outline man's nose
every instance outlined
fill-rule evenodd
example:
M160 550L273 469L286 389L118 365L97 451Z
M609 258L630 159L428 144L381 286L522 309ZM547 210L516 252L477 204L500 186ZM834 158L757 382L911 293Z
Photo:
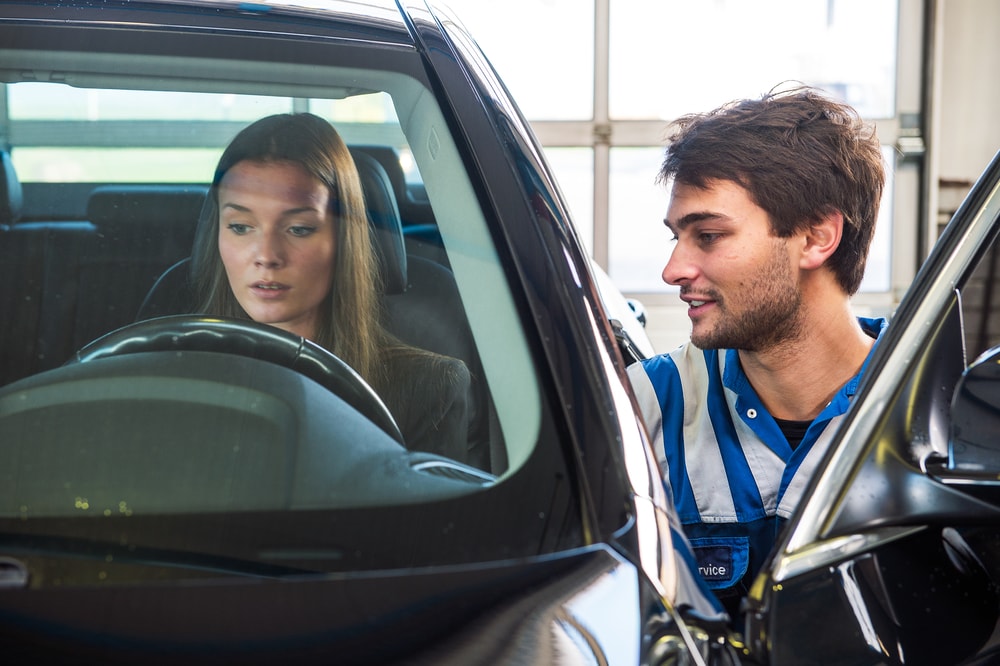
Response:
M684 244L680 242L674 242L672 251L662 272L661 277L664 282L671 285L680 285L693 279L697 269L693 262L691 257Z

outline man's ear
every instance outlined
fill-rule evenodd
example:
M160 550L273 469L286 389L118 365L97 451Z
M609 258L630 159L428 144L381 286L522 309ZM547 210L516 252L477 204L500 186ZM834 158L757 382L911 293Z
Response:
M800 258L800 267L807 270L816 269L823 265L838 248L842 238L844 221L843 215L839 210L831 209L825 213L802 232L803 243Z

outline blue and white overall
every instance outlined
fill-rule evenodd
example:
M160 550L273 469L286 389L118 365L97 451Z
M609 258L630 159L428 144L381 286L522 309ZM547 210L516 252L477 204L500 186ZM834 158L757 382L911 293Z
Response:
M702 350L689 343L667 354L660 355L630 366L629 374L651 437L667 492L671 493L683 528L693 548L701 575L730 611L747 590L774 545L778 533L791 514L844 415L872 356L868 355L859 373L846 383L808 427L800 444L793 448L748 381L735 350ZM888 323L883 319L858 318L866 334L880 340Z

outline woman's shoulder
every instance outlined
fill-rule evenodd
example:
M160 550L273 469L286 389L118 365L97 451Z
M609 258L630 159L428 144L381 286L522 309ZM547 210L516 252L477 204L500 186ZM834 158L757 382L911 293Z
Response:
M388 385L383 395L403 434L408 448L435 453L464 462L468 460L468 433L470 409L473 409L471 394L471 376L465 363L455 358L411 347L394 347L387 356Z
M422 378L426 381L436 379L440 382L460 387L466 387L471 381L471 375L466 365L462 360L452 357L409 346L400 346L393 349L389 355L390 375L397 375L402 373L415 378Z

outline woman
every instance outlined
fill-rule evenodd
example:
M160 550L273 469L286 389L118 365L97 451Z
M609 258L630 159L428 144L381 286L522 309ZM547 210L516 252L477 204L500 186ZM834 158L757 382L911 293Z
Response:
M394 416L408 446L465 461L470 375L463 362L404 345L381 326L381 288L360 179L353 159L338 133L326 120L311 114L283 114L265 117L241 131L222 154L198 228L192 270L201 312L252 320L275 326L318 343L350 365L378 392Z

